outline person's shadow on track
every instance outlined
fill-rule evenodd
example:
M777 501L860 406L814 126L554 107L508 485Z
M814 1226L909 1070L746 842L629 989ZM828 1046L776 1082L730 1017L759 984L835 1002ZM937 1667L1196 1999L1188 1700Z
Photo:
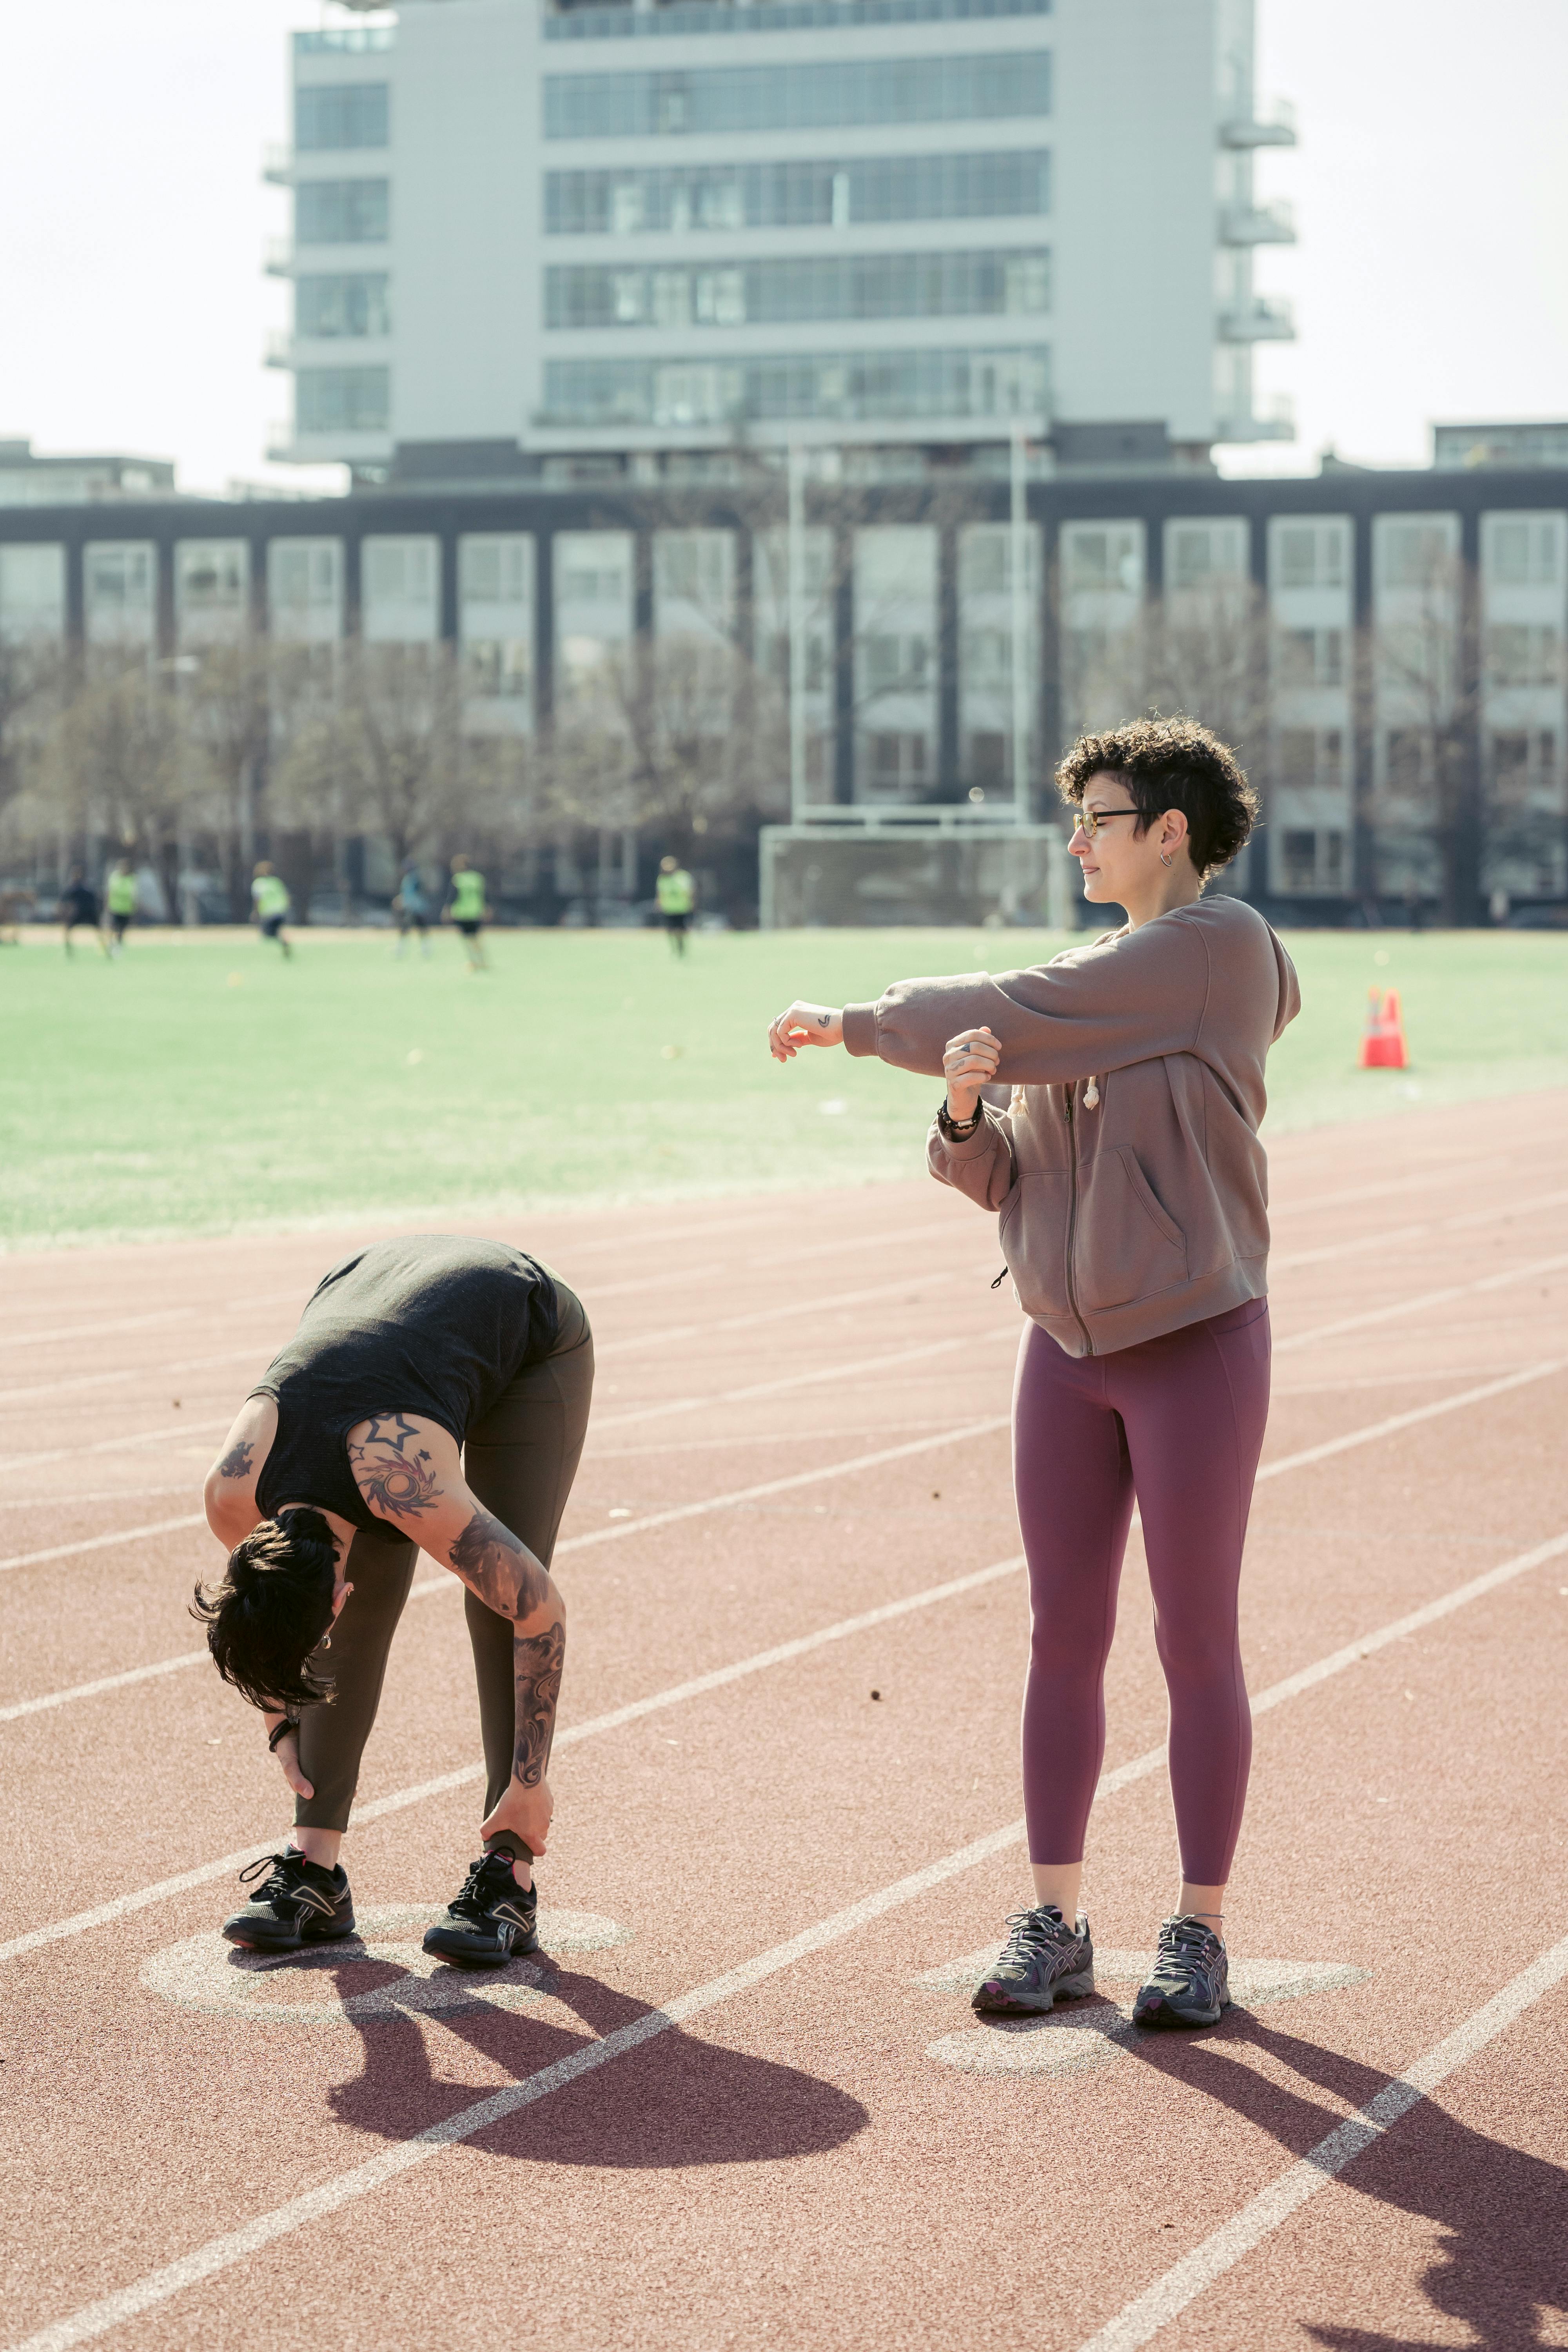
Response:
M788 2065L726 2049L672 2027L477 2134L475 2144L507 2157L559 2164L646 2168L763 2161L824 2152L854 2137L870 2120L863 2105L839 2088ZM435 2073L425 2031L411 2016L353 2019L363 2042L363 2071L331 2093L332 2109L344 2123L388 2139L408 2139L486 2096L496 2084L455 2083ZM540 1989L576 2013L588 2037L530 2011L503 2010L476 1998L473 2007L433 2012L431 2022L461 2037L502 2075L520 2082L652 2011L652 2005L619 1993L601 1981L548 1965ZM363 1966L344 1990L367 1989Z
M1542 2334L1542 2314L1568 2311L1568 2170L1502 2144L1463 2124L1427 2098L1355 2158L1338 2179L1341 2185L1379 2203L1424 2218L1443 2233L1438 2255L1420 2280L1433 2310L1467 2325L1488 2352L1521 2352L1562 2342L1560 2331ZM1390 2077L1331 2050L1271 2028L1237 2006L1216 2033L1189 2042L1140 2040L1135 2054L1219 2102L1277 2139L1294 2158L1305 2155L1343 2120L1342 2113L1289 2089L1226 2054L1227 2043L1247 2042L1358 2110L1384 2088ZM1314 2323L1300 2309L1293 2314L1305 2335L1331 2352L1431 2352L1431 2339Z

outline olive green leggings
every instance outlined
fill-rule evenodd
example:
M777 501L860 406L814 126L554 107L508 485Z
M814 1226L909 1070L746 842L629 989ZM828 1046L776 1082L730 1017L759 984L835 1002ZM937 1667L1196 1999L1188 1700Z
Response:
M478 1501L504 1523L548 1569L585 1436L594 1373L593 1339L581 1302L556 1278L561 1310L558 1343L549 1358L520 1373L488 1416L467 1436L464 1455L466 1480ZM306 1709L300 1727L300 1762L314 1795L296 1801L296 1825L342 1831L347 1827L363 1752L374 1720L392 1640L411 1587L419 1553L414 1542L359 1533L352 1545L344 1574L354 1589L332 1628L330 1648L312 1656L312 1670L335 1685L332 1703ZM465 1609L475 1666L487 1780L485 1812L498 1804L511 1777L514 1742L513 1625L467 1591Z

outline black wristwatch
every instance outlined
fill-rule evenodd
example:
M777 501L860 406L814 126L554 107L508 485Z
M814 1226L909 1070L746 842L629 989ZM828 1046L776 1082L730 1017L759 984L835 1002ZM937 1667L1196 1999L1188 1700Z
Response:
M940 1130L947 1139L953 1141L966 1140L972 1138L984 1120L984 1101L978 1102L974 1113L967 1121L953 1121L948 1113L945 1095L937 1111L937 1123Z

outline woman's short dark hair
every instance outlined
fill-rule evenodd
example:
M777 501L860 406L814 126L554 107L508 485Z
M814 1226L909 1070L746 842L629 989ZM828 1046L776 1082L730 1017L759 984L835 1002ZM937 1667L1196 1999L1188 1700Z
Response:
M1057 769L1057 784L1064 801L1080 804L1089 780L1100 772L1114 774L1140 813L1139 834L1167 809L1179 809L1187 817L1191 860L1202 877L1217 872L1235 858L1248 838L1258 814L1258 801L1234 752L1209 730L1191 719L1151 715L1104 732L1080 736Z
M309 1672L306 1662L331 1624L336 1574L334 1545L329 1525L319 1510L292 1506L258 1526L230 1553L223 1580L215 1588L196 1586L191 1614L205 1624L208 1646L221 1676L258 1707L289 1713L330 1698L331 1686Z

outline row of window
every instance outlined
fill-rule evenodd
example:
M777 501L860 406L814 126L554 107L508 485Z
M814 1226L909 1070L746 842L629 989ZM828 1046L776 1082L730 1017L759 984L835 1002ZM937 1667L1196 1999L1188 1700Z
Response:
M889 59L863 59L696 69L681 72L629 72L545 77L544 133L554 140L821 129L847 126L1012 119L1049 114L1051 95L1050 54L1037 49L1020 53Z
M295 329L298 336L321 339L348 339L383 337L391 333L389 278L385 272L302 275L295 282Z
M1042 149L990 152L551 172L545 177L545 233L569 235L833 226L940 219L1042 215L1049 209L1050 153Z
M295 376L296 429L304 435L385 432L390 426L390 370L385 366L297 369Z
M696 5L677 4L647 8L604 5L546 10L543 16L544 38L553 41L847 28L912 22L941 22L1039 16L1050 13L1051 0L754 0L752 5L735 6L723 0L696 0Z
M547 329L574 329L644 325L667 328L978 316L1042 315L1049 309L1049 257L1047 252L978 252L777 257L725 268L620 268L596 265L555 266L545 271L544 312Z
M1457 515L1378 518L1374 536L1374 571L1378 593L1418 592L1418 602L1448 596L1460 546ZM1564 580L1568 541L1561 517L1492 515L1486 518L1482 544L1483 572L1496 587L1554 587ZM1348 519L1280 520L1270 526L1269 584L1277 590L1333 589L1348 595L1351 585L1352 536ZM1071 590L1140 594L1144 578L1142 526L1129 524L1065 525L1062 536L1063 583ZM1232 519L1168 525L1164 550L1166 584L1179 590L1247 580L1249 569L1249 532L1246 520Z
M1043 350L1001 352L929 351L763 356L706 364L608 359L552 361L544 368L547 415L582 425L638 424L696 426L807 418L845 419L1000 418L1045 413L1048 400L1048 354Z
M301 85L296 89L294 101L294 142L297 151L307 152L387 147L389 141L389 85L383 83Z
M386 241L390 233L390 183L385 177L302 181L295 186L295 242L300 246Z

